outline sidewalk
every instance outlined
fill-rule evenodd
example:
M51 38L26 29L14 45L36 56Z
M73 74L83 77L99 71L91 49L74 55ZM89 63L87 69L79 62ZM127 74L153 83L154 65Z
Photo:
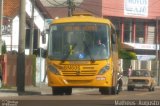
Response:
M17 87L7 88L0 88L0 97L4 97L11 96L9 97L13 96L26 95L42 95L51 93L51 89L50 86L49 88L47 84L41 84L37 86L26 86L25 88L25 92L23 93L18 94L17 89Z

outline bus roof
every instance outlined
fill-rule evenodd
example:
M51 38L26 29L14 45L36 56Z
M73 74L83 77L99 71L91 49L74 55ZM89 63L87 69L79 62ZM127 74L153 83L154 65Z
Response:
M96 23L104 23L112 25L112 22L111 24L110 20L102 18L100 18L92 16L87 16L81 15L79 16L75 16L67 17L56 19L52 21L52 24L66 23L77 22L90 22L93 23L91 22Z

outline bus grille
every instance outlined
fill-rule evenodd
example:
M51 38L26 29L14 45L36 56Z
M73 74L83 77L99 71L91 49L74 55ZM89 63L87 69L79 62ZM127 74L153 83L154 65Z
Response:
M96 75L96 70L88 70L74 71L70 71L64 70L66 71L62 71L63 76L92 76Z

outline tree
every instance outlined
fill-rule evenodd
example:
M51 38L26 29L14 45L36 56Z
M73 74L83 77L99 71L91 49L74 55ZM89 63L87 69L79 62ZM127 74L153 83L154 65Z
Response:
M2 46L1 53L4 54L7 52L6 47L6 43L4 42Z
M120 38L118 36L118 50L119 58L122 59L128 59L132 60L133 59L137 59L136 53L132 51L128 51L122 48L122 45L120 41Z
M124 59L137 59L136 53L129 51L127 51L122 49L120 50L119 51L119 58Z

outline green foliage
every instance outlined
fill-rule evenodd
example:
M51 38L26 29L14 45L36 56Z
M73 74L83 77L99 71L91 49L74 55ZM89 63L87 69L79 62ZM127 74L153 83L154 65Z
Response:
M129 60L133 59L137 59L136 53L131 51L126 51L128 50L123 49L121 45L122 45L119 37L118 38L118 54L120 59L129 59Z
M119 51L119 58L124 59L137 59L136 53L129 51L127 51L122 49L120 50Z
M2 46L1 53L4 54L7 52L6 47L6 43L4 42Z

